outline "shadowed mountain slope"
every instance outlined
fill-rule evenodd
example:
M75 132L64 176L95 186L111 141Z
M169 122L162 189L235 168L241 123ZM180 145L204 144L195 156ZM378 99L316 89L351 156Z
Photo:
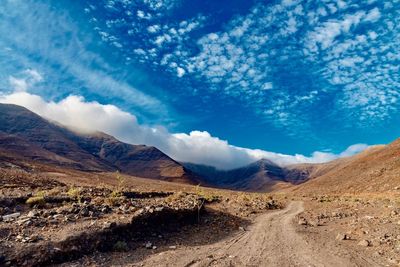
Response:
M205 179L206 183L213 186L233 189L249 191L267 192L275 190L279 188L288 186L291 184L299 184L308 178L308 176L303 176L299 174L295 168L289 170L283 167L281 167L269 160L263 159L243 167L226 171L222 171L212 167L187 163L184 164L187 168L198 174Z
M156 148L142 145L132 145L121 142L114 138L103 133L80 134L51 122L24 108L16 105L0 104L0 153L3 157L16 158L61 166L86 171L117 171L136 176L177 182L192 183L197 183L196 175L187 170L183 166L166 155Z

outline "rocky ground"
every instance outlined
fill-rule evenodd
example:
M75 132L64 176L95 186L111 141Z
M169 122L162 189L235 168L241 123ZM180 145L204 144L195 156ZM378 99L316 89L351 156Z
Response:
M305 196L302 198L306 200L305 212L299 215L297 219L299 227L299 231L303 232L305 237L313 238L318 235L323 237L330 242L334 242L336 246L341 247L348 251L355 251L359 254L374 261L373 265L378 264L381 266L400 266L400 194L361 194L353 195L349 194L347 195L339 195Z
M9 266L41 266L57 264L69 265L106 265L114 262L113 257L141 259L150 254L183 246L200 245L219 240L247 226L254 215L283 206L269 195L261 194L230 193L223 191L217 191L199 187L193 187L187 192L180 191L180 186L174 191L157 191L152 189L159 188L160 184L153 185L149 182L148 191L132 187L131 180L126 181L126 177L115 174L111 184L107 178L97 186L89 186L85 183L77 182L68 184L54 177L61 176L46 172L46 175L19 169L2 169L0 176L0 265Z
M84 173L63 170L8 166L0 166L0 266L250 266L251 261L280 267L283 261L289 266L335 266L334 262L347 266L400 266L400 192L373 194L311 195L298 193L281 193L269 194L247 193L168 183L121 175L117 173Z

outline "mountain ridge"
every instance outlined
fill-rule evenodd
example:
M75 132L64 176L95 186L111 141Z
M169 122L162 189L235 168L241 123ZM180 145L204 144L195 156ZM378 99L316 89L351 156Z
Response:
M59 165L85 171L120 171L134 176L187 183L197 183L197 176L169 157L156 148L143 145L133 145L124 143L105 133L97 132L90 134L79 134L45 119L23 107L7 104L0 104L0 151L4 154L10 153L17 157L49 164Z

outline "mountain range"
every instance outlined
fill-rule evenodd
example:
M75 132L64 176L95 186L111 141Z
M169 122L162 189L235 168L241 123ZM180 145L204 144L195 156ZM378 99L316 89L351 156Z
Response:
M7 104L0 104L0 161L28 161L91 172L113 172L117 171L134 176L160 180L190 184L200 184L214 187L250 191L266 192L288 188L292 190L339 192L345 190L349 192L370 191L379 189L383 191L388 190L400 184L400 139L389 145L372 147L353 157L344 158L321 164L302 164L287 166L280 166L269 160L263 159L240 168L224 171L212 167L190 163L181 163L174 160L156 148L151 146L126 144L109 135L100 132L90 133L82 133L43 118L23 107Z
M69 168L85 171L110 172L119 171L134 176L193 184L198 183L196 175L154 147L139 145L132 145L121 142L109 135L99 132L88 134L82 134L47 120L32 112L20 106L5 104L0 104L0 158L26 160Z

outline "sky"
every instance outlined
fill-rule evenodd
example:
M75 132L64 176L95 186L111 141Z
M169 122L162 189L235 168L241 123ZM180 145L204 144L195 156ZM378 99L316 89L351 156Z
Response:
M88 0L76 1L58 0L1 0L0 5L0 102L22 105L47 118L86 131L100 130L113 135L124 142L156 146L176 160L211 165L224 170L239 167L261 158L268 158L280 164L323 162L358 153L370 145L389 143L400 136L400 0L368 0L273 1L229 0Z

